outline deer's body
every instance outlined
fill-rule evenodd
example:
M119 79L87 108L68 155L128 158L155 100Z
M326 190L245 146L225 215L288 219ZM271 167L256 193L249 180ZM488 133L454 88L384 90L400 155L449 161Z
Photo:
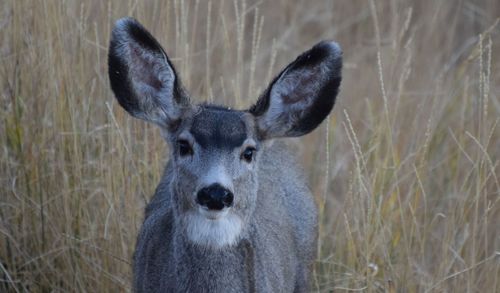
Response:
M276 142L267 150L260 163L259 176L259 189L254 214L238 245L224 250L210 250L190 243L180 231L176 231L176 223L171 201L174 194L172 190L172 165L168 165L153 199L147 209L147 215L137 242L137 249L134 257L135 287L144 292L154 292L156 288L161 288L160 292L292 292L297 288L299 293L305 291L308 283L309 274L316 249L316 208L312 197L293 159L283 143Z
M145 219L138 238L134 258L134 289L139 292L308 292L312 267L316 251L317 215L314 200L292 155L278 138L301 136L314 130L331 111L340 86L342 61L340 48L334 42L321 42L301 55L278 75L250 109L240 111L212 105L192 105L190 100L166 54L157 41L135 20L127 18L118 21L112 33L109 56L109 75L112 89L120 105L132 115L159 125L165 139L170 145L170 159L155 195L146 209Z

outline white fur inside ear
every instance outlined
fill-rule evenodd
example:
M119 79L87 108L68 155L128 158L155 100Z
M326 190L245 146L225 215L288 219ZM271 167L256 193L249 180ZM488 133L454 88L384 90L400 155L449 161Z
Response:
M185 221L187 236L190 241L197 245L218 249L228 246L234 246L238 241L240 237L242 229L242 221L238 216L228 212L215 219L211 219L199 211L192 211L187 214L184 219Z

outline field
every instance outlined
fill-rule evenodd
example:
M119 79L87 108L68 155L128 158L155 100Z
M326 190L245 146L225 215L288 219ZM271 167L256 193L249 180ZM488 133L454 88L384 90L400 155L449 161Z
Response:
M494 0L420 1L416 0L272 1L178 1L57 1L3 0L0 5L0 292L110 292L131 291L131 262L136 236L142 221L144 208L158 182L167 159L167 148L157 128L130 117L116 102L110 88L107 73L107 47L113 22L123 16L135 16L161 41L194 100L222 103L241 109L250 106L278 70L321 39L337 40L344 50L343 84L331 116L312 134L292 141L320 208L319 250L313 279L314 292L500 292L500 23L500 1Z

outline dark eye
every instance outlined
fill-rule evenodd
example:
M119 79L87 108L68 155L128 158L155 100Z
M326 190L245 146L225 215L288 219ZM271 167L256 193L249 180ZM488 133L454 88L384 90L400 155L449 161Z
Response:
M247 147L241 155L241 158L247 162L250 163L252 161L254 154L256 150L254 147Z
M176 143L178 143L178 147L180 156L192 155L193 154L193 150L191 146L188 141L184 140L180 140Z

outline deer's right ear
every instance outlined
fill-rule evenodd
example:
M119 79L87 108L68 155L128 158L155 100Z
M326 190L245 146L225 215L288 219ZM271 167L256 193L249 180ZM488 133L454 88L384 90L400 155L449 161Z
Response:
M158 42L139 22L131 18L122 18L116 22L111 38L108 59L108 70L111 87L120 105L134 117L155 123L161 126L170 126L175 124L181 117L185 110L190 107L189 99L183 89L174 69L165 52Z

